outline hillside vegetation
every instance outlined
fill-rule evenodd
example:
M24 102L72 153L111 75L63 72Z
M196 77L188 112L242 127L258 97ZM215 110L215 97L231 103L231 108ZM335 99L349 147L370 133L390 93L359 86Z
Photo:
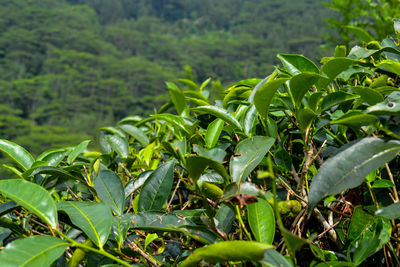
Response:
M40 147L72 144L86 135L94 136L96 128L112 123L130 114L150 114L168 98L165 81L181 77L193 78L197 83L213 76L215 92L221 89L220 83L227 84L246 77L262 77L278 62L275 56L277 52L303 53L314 58L318 57L318 46L323 42L324 22L330 11L317 0L285 1L234 0L214 1L152 0L78 1L50 0L0 0L0 19L0 136L21 143L35 153L40 153ZM192 66L192 72L185 66Z

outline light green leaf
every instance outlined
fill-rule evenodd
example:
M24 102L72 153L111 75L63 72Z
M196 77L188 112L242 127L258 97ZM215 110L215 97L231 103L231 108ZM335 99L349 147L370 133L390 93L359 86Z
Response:
M235 155L239 155L231 158L230 165L230 173L233 181L238 183L245 180L252 170L256 168L270 148L271 148L275 141L275 139L271 137L257 136L252 137L242 141L238 144L235 150Z
M181 116L187 117L189 114L189 112L185 97L185 96L181 90L173 83L169 82L166 82L167 87L169 91L171 98L172 101L176 109L177 113Z
M283 85L288 79L286 78L280 78L269 81L268 81L258 88L254 95L254 104L256 107L261 116L265 119L268 117L269 108L273 98L275 94L279 87Z
M321 71L324 73L332 80L339 74L347 69L357 61L355 61L351 59L347 58L342 57L344 58L333 58L328 61L322 66Z
M400 63L398 62L393 61L393 60L388 59L386 60L382 60L377 64L375 64L375 67L383 69L396 74L396 75L400 75Z
M258 113L256 108L254 104L250 104L245 115L245 117L243 121L243 125L244 133L249 137L253 135L255 131L255 127L257 122L257 115Z
M268 264L266 265L272 267L278 267L276 266L283 267L293 267L293 265L283 256L280 253L273 249L267 249L266 251L265 249L264 257L261 262L264 264Z
M296 75L303 72L312 72L318 74L319 74L319 70L317 66L310 60L302 55L288 54L278 54L277 56L281 61L286 71L290 73L292 75Z
M101 249L108 239L111 229L113 219L110 208L104 203L98 203L86 201L85 202L69 201L62 201L57 203L57 209L63 211L68 214L73 224L79 228Z
M218 118L216 119L208 125L205 137L205 141L207 148L213 148L217 143L221 133L224 125L224 121L222 119Z
M376 116L368 114L364 114L360 111L354 110L348 112L336 119L331 121L330 124L338 124L347 126L352 127L360 127L363 125L372 125L378 122L378 118Z
M109 205L116 214L121 216L123 214L125 202L125 197L124 188L121 180L119 176L115 173L111 171L107 170L100 170L97 177L95 181L94 187L100 200L105 203Z
M352 91L357 94L361 96L362 99L370 105L374 105L380 102L384 102L384 98L381 93L380 93L376 90L367 87L363 87L359 86L357 87L352 87Z
M275 221L274 212L272 208L268 202L258 197L258 202L249 204L247 204L248 218L249 225L252 232L256 240L259 242L270 244L273 242L275 233Z
M130 226L134 229L139 229L149 231L157 231L178 232L180 231L178 227L189 225L195 226L195 224L187 218L170 213L166 214L159 212L153 212L149 211L147 212L141 212L133 215L131 218L132 225Z
M185 84L186 85L192 90L196 91L200 91L200 89L198 85L191 80L187 79L177 79L177 81L178 81Z
M310 125L313 120L317 115L313 110L308 108L303 108L305 109L300 109L297 113L297 121L302 131L306 131L304 130Z
M86 149L88 145L91 141L92 140L86 140L82 142L79 145L74 148L68 156L67 161L68 164L72 164L73 161Z
M320 110L323 111L330 108L334 106L342 103L346 101L353 100L358 98L361 96L351 94L346 92L340 91L336 92L334 92L327 95L323 98L320 104Z
M154 211L161 210L163 206L166 202L170 193L172 186L173 182L174 174L175 161L170 161L161 165L155 170L151 174L149 178L147 179L143 185L139 195L139 211Z
M345 190L359 186L364 180L367 175L374 170L380 167L394 158L400 150L400 141L394 140L386 140L372 137L370 138L365 138L357 142L349 144L341 152L325 161L311 181L309 199L309 212L311 212L320 199L326 196L340 193Z
M201 107L192 108L193 111L198 113L205 114L210 114L216 117L221 119L231 125L231 126L241 130L242 128L240 124L236 119L236 118L229 113L229 112L222 108L215 106L199 106Z
M225 241L202 247L195 250L182 262L181 267L187 267L198 266L198 263L203 260L210 264L223 263L229 261L251 261L255 262L259 261L263 259L265 250L272 248L272 245L267 244L258 242L237 240L235 241Z
M10 141L2 139L0 139L0 150L13 160L15 162L23 168L23 170L26 170L30 168L34 161L34 159L30 153L28 152L22 147Z
M296 106L299 107L304 96L310 89L318 80L321 76L319 74L313 73L301 73L294 76L290 79L289 86Z
M51 196L45 189L38 185L24 180L18 179L12 179L8 180L0 180L0 192L4 195L25 208L36 215L41 219L48 225L55 229L57 226L57 213L56 206Z
M33 236L23 239L19 239L13 242L8 244L0 253L0 266L14 267L27 266L39 266L43 267L50 266L55 260L61 256L69 245L68 243L58 238L47 236Z

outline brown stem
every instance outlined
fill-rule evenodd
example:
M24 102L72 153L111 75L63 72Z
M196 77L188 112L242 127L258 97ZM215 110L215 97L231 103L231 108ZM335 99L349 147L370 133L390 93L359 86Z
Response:
M157 262L150 256L141 249L138 245L133 242L128 241L128 246L134 251L138 253L142 256L148 261L155 266L160 267L162 266Z
M390 169L388 164L386 163L385 165L390 181L394 184L393 189L395 202L398 202L399 200L397 189L395 185L395 183L393 175Z

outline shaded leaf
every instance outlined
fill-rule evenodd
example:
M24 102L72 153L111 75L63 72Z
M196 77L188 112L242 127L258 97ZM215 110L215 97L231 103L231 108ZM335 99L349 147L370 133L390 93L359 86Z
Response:
M388 162L395 157L400 150L400 141L392 140L386 140L372 137L370 138L365 138L357 142L349 144L341 152L325 161L311 181L309 199L309 213L318 202L323 197L339 193L344 190L356 187L360 185L368 174Z
M218 118L216 119L208 125L207 130L205 136L205 141L207 148L211 148L215 146L217 143L221 133L224 125L224 121L222 119Z
M108 135L107 137L107 141L108 143L112 149L114 151L122 158L127 158L129 155L129 145L125 137L122 137L118 135Z
M315 73L300 73L291 78L289 84L290 90L292 94L294 100L297 107L299 106L304 96L312 86L313 85L317 82L320 77L320 75Z
M121 124L123 125L119 125L119 129L120 128L125 132L134 138L138 141L144 146L146 146L149 144L149 140L142 130L134 126L126 124Z
M382 208L378 210L375 212L375 216L380 216L388 219L393 220L400 218L400 202L398 202Z
M231 126L241 130L242 128L240 124L236 119L236 118L229 113L229 112L222 108L215 106L199 106L201 107L192 108L193 111L198 113L205 114L210 114L216 117L221 119L231 125Z
M91 141L92 140L85 140L75 147L68 156L67 158L67 162L68 164L72 164L73 161L86 149L88 145Z

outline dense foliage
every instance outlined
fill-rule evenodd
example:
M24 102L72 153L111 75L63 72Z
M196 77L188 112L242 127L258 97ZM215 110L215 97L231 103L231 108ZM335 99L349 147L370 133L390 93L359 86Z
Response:
M273 65L278 63L274 55L279 52L303 53L316 59L325 28L320 27L330 11L321 5L320 1L293 0L289 1L227 0L223 1L151 0L76 1L56 0L0 0L0 19L0 127L1 137L20 143L37 156L41 151L41 147L70 145L88 136L94 136L98 127L113 123L130 114L150 114L168 99L164 81L182 77L192 77L198 82L213 76L215 91L220 87L219 78L223 85L243 78L260 77L273 69ZM59 138L54 134L49 138L42 137L57 131ZM187 65L192 66L193 70L184 71Z
M363 263L392 266L399 265L399 227L400 212L398 189L400 140L399 131L399 104L400 48L392 38L353 47L349 52L345 46L337 46L334 56L323 58L321 67L304 56L293 54L277 54L281 64L266 79L246 79L230 85L224 90L222 100L212 104L210 78L200 84L188 79L179 79L178 83L167 82L171 100L149 117L130 116L123 119L115 126L100 128L100 151L88 151L89 139L76 146L46 151L36 158L18 144L0 139L0 149L14 161L15 165L7 167L20 177L0 181L1 202L0 237L4 245L0 258L0 266L18 266L22 265L49 266L53 263L58 266L109 266L138 264L195 266L202 263L230 265L246 262L258 266L357 266ZM400 27L396 20L395 29Z

